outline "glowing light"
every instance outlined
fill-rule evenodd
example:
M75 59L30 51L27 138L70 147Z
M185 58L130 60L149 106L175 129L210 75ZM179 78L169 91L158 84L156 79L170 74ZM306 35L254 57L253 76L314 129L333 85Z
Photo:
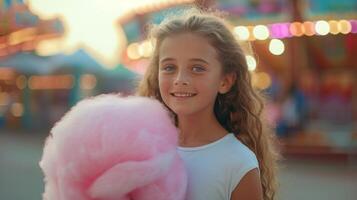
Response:
M256 39L260 40L264 40L268 38L269 36L269 28L268 30L267 26L263 25L258 25L253 28L253 34Z
M269 88L271 85L271 78L268 73L262 72L257 73L253 74L252 78L253 86L254 86L259 89L262 90Z
M4 43L0 43L0 49L6 48L7 46L8 45ZM0 38L1 40L1 36Z
M48 76L31 76L29 79L28 84L30 89L37 90L44 90L63 89L68 89L72 88L74 83L74 79L73 75L50 75Z
M328 23L328 22L321 20L319 22L318 20L315 24L315 29L317 34L318 33L320 35L327 35L330 31L330 27Z
M304 27L300 22L293 22L292 24L291 22L289 29L290 31L293 36L302 36L304 33L305 32Z
M133 43L129 45L127 49L127 54L130 59L139 59L141 56L139 52L139 44L137 43Z
M20 89L24 89L26 86L26 77L24 75L20 75L22 76L17 77L16 82L16 86Z
M16 117L20 117L22 116L24 111L23 106L21 103L13 103L11 107L11 113L14 114L12 115Z
M38 55L45 56L53 55L57 53L58 49L62 49L63 48L64 40L63 38L57 38L55 39L46 40L42 40L36 45L36 49L35 50Z
M246 61L248 66L248 70L250 71L254 71L256 69L257 63L254 57L250 55L246 55Z
M20 30L19 30L10 34L9 37L9 44L11 45L15 45L19 44L23 42L34 40L36 36L37 30L34 28L25 28Z
M285 48L285 46L283 42L281 40L277 39L272 39L269 44L269 50L272 54L276 55L280 55L284 52Z
M95 76L91 74L86 74L81 76L80 85L81 88L86 90L90 90L94 88L95 88L96 84L97 84L97 80Z
M349 21L345 20L340 20L338 23L338 28L339 32L341 32L343 34L347 34L351 32L352 28L352 27Z
M338 26L338 22L334 20L330 20L332 21L328 21L330 29L330 33L335 35L339 33Z
M357 33L357 20L349 20L349 22L351 26L351 31L349 32L353 33Z
M3 106L8 105L9 101L10 103L10 98L8 94L5 92L0 92L0 106Z
M132 0L128 1L112 0L75 0L59 0L55 1L43 0L27 0L28 4L31 11L39 15L43 19L52 19L59 16L63 22L66 31L63 45L59 47L58 52L71 53L80 48L84 47L94 51L93 56L101 62L107 65L116 65L119 61L118 55L125 51L125 47L127 42L123 29L119 24L123 19L126 19L134 15L137 10L150 9L163 3L170 2L170 5L188 2L193 2L193 0L178 1L166 0Z
M5 68L1 69L0 67L0 80L9 80L13 79L13 78L15 75L15 71L10 68Z
M303 23L303 28L305 32L305 35L309 36L313 36L316 32L315 31L315 27L314 23L310 21L307 21Z
M147 40L143 42L139 45L138 50L139 55L145 57L150 57L153 51L153 46L150 40Z
M112 0L103 1L99 0L93 0L89 1L81 0L74 1L68 0L57 1L39 0L29 0L29 6L32 11L44 19L52 19L56 17L60 17L66 31L64 40L62 46L58 46L58 52L62 52L69 53L83 47L94 50L94 57L100 61L109 65L113 65L117 62L118 56L118 45L125 45L125 38L120 28L118 29L117 19L124 10L128 9L128 6L123 6L122 1ZM47 50L54 53L52 48ZM42 55L47 53L42 51ZM48 43L47 46L51 46Z
M272 24L268 25L269 27L271 38L283 38L290 37L292 36L289 30L290 24L291 23L275 23L277 24Z
M6 83L4 84L11 85L13 84L13 80L11 79L6 79L4 82Z
M234 32L237 37L238 40L248 40L250 35L248 28L244 26L238 26L234 28Z

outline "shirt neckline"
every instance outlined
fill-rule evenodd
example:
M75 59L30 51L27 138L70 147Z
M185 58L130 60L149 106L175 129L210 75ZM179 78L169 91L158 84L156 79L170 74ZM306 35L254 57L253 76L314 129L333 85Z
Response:
M207 144L199 146L193 147L184 147L178 146L177 149L181 151L195 151L204 149L215 145L222 142L223 141L227 138L230 138L228 137L235 135L232 133L228 133L228 134L217 140Z

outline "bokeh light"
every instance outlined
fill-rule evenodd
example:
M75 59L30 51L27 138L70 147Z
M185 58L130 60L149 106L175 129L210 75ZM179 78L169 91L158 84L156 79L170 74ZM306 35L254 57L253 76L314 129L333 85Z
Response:
M127 49L127 54L129 58L135 60L135 59L139 59L141 56L139 52L139 43L133 43L129 45Z
M250 71L254 71L256 69L257 65L257 63L254 57L250 55L246 55L246 61L248 66L248 70Z
M260 40L264 40L268 38L269 36L269 28L268 30L267 26L263 25L258 25L253 28L253 34L256 39Z
M316 33L318 33L320 35L326 35L330 32L330 28L329 23L323 20L319 20L321 21L317 21L315 24L315 29Z
M16 78L16 85L20 90L21 88L21 90L25 88L27 84L26 81L27 81L25 76L24 75L20 75L20 76Z
M252 78L253 86L261 90L262 90L266 89L270 87L272 82L271 79L271 77L265 72L257 72L259 73L254 73L252 74Z
M330 28L330 33L335 35L339 33L338 24L338 22L334 20L329 20L331 21L328 21Z
M291 37L291 34L289 30L290 24L291 23L275 23L277 24L272 24L268 25L270 33L270 37L273 38L282 38Z
M290 31L293 36L301 36L303 35L305 31L304 30L304 25L303 27L302 23L298 22L293 22L292 24L291 22L289 29Z
M338 23L338 28L339 32L343 34L347 34L351 32L352 28L350 22L346 20L340 20Z
M244 26L238 26L234 28L234 32L237 37L238 40L248 40L250 35L248 28Z
M149 40L145 40L145 41L141 43L138 47L138 54L142 57L150 57L153 51L153 46L151 41Z
M9 94L5 92L0 92L0 106L4 106L8 104L10 100Z
M80 85L81 89L87 90L91 90L91 89L95 88L96 84L97 84L97 80L95 76L91 74L84 74L83 76L82 74L80 81Z
M313 22L310 21L306 21L302 24L304 29L304 34L307 36L311 36L315 35L316 31L315 33L315 26Z
M272 39L269 44L269 51L274 55L279 55L283 54L283 53L285 49L285 45L284 44L281 40L277 39Z
M12 115L16 117L20 117L22 116L24 111L23 104L19 103L13 103L11 107L11 111Z
M36 76L31 76L29 79L28 84L30 89L33 90L46 90L53 89L51 90L60 89L70 89L73 87L74 83L74 77L75 76L67 74L69 75L56 75Z

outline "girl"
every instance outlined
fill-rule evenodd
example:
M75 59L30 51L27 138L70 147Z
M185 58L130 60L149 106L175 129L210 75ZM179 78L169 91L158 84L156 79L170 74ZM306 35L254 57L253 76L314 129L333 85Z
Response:
M214 200L263 199L268 200L275 199L276 187L276 164L278 155L273 147L274 137L267 129L262 119L263 103L262 97L252 88L250 76L244 54L225 22L215 14L189 8L183 15L166 18L161 24L153 27L151 33L155 42L155 47L151 62L137 90L138 95L156 98L164 104L171 112L176 124L180 131L178 151L184 162L188 172L188 200Z

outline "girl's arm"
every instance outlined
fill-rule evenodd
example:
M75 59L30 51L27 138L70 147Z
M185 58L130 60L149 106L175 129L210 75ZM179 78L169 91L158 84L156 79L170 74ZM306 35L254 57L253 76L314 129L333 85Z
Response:
M263 200L263 196L259 172L257 168L255 168L247 173L241 180L232 193L231 200L239 200L243 199L256 200Z

